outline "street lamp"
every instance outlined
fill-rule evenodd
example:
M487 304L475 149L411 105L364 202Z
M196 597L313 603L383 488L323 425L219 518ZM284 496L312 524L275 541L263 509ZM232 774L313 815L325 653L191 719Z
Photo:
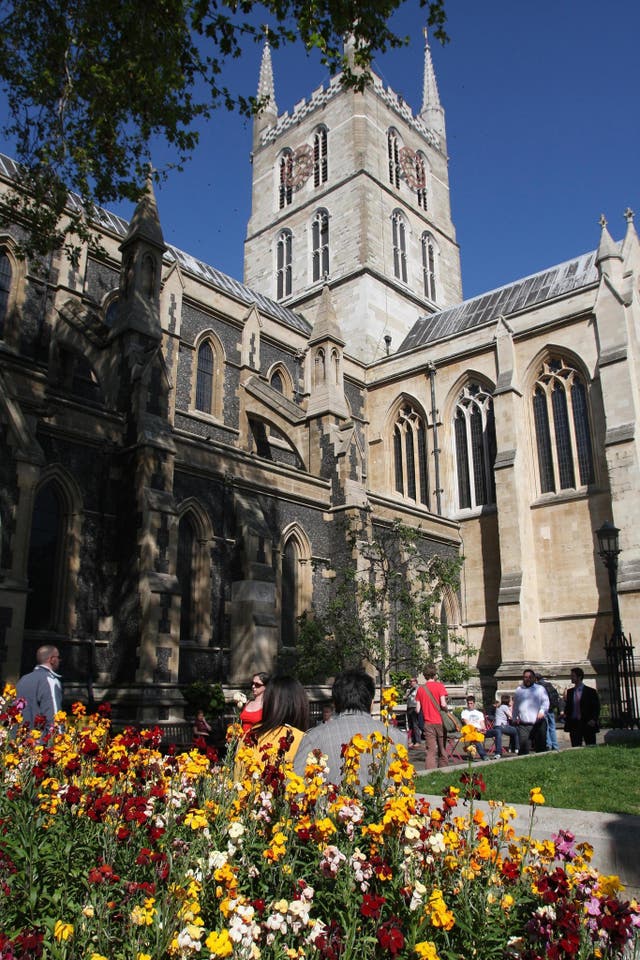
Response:
M607 658L612 727L631 728L638 724L638 713L634 657L631 639L627 640L622 629L617 586L618 558L621 551L619 545L619 529L606 520L596 532L598 543L598 552L608 572L613 620L613 635L604 645Z

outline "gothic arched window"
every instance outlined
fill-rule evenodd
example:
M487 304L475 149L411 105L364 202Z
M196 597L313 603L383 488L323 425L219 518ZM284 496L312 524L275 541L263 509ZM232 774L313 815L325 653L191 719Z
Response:
M290 230L286 229L279 234L277 245L276 296L279 300L290 295L292 291L292 234Z
M279 161L278 173L279 177L278 182L278 198L279 210L291 204L293 195L292 183L293 165L293 154L291 150L287 149L282 154Z
M436 300L436 253L435 242L431 234L424 232L421 239L423 279L425 297L435 302Z
M587 486L594 481L594 470L586 384L579 372L561 357L544 361L533 390L533 409L541 493L547 493Z
M12 278L12 267L10 259L6 252L0 250L0 338L3 338L5 324L9 309L9 299L11 290Z
M392 216L392 235L393 257L393 267L395 277L405 283L407 282L406 224L403 214L399 211L395 211Z
M281 394L284 394L284 384L282 374L277 370L271 375L270 385Z
M34 502L29 548L27 572L29 588L25 617L25 628L37 630L57 630L61 628L60 613L63 608L66 513L64 501L57 483L51 480L39 489Z
M390 129L387 135L388 157L388 168L389 182L397 188L400 186L401 173L399 157L400 147L399 138L396 129Z
M180 628L180 643L190 642L193 638L194 610L194 583L195 551L196 536L191 518L187 512L180 520L178 530L178 542L176 574L180 590L181 601Z
M418 206L425 211L428 209L428 205L426 164L424 156L417 152L415 164L416 188L416 195Z
M281 554L280 585L281 633L281 646L290 648L296 646L298 635L299 619L311 604L311 552L309 542L303 530L297 524L284 533Z
M210 342L206 339L199 347L197 355L196 404L196 409L208 413L212 412L214 370L214 353Z
M464 509L477 507L495 502L495 493L494 464L496 452L495 424L492 398L488 392L477 383L471 383L464 387L459 396L454 412L454 426L459 508Z
M321 280L329 275L329 213L325 210L318 210L315 215L312 222L312 278L314 282Z
M298 605L297 600L299 589L299 577L298 573L299 559L297 545L294 539L290 538L286 544L282 556L281 631L281 641L283 646L291 647L295 645L297 634L297 618L302 611L298 612Z
M314 186L317 187L325 183L328 177L327 131L325 127L320 127L314 132L313 151L313 162Z
M395 490L404 497L429 506L429 484L427 458L427 448L425 422L422 417L410 403L404 402L400 408L395 420L393 433Z

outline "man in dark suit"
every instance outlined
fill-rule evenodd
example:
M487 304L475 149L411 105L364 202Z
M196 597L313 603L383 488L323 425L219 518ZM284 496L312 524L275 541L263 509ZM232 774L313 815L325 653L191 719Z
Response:
M585 745L596 745L596 734L599 728L598 722L600 709L600 701L596 690L583 684L584 672L580 667L574 667L570 674L573 687L568 689L566 694L565 717L565 731L570 733L571 746L581 746L584 740Z

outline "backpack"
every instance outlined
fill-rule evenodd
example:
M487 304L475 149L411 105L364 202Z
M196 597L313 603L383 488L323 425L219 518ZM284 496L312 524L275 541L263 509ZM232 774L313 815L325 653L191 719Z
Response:
M558 691L550 681L542 680L541 684L547 692L551 711L558 709L560 702L560 697Z

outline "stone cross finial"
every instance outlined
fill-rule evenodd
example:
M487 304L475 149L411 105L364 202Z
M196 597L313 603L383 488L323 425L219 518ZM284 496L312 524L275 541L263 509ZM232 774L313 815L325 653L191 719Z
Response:
M634 218L634 211L632 211L628 206L624 213L624 215L625 219L628 224L633 222Z
M604 229L607 225L607 221L605 216L606 215L602 214L601 215L598 222L600 226Z

